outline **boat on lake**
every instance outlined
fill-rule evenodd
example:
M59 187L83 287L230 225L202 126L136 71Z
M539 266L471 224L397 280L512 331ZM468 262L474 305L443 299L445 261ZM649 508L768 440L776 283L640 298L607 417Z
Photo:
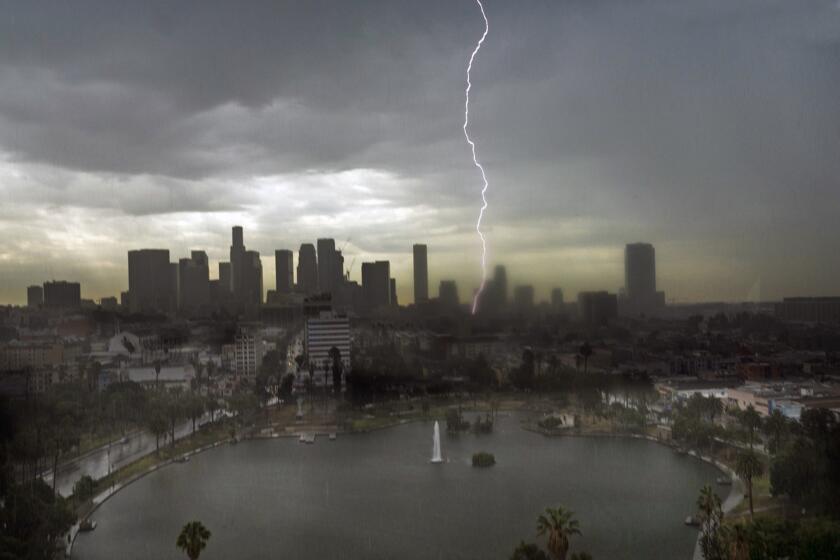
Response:
M92 521L89 519L84 519L79 526L79 532L88 532L92 531L96 529L97 523L96 521Z

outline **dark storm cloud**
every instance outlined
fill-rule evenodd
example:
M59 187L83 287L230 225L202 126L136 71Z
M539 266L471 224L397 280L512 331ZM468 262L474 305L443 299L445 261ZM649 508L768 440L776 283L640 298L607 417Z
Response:
M387 253L433 231L438 246L471 251L478 183L461 134L465 62L483 26L473 1L334 1L282 2L13 2L0 8L0 163L15 168L0 180L1 201L27 212L45 207L115 211L131 216L215 212L230 217L253 216L267 246L280 217L303 235L355 233L362 251ZM664 274L680 279L686 297L706 297L701 269L717 257L732 270L748 270L723 297L736 297L759 276L779 275L775 294L795 290L797 277L784 266L785 259L802 254L802 246L835 265L840 167L840 9L835 1L737 0L491 1L485 2L492 30L473 68L472 133L491 178L487 226L497 258L550 251L608 256L628 240L649 239L658 245ZM804 291L826 289L817 267L798 262ZM79 219L77 232L95 228L98 220ZM559 253L551 267L577 267ZM692 266L681 257L686 250L697 256ZM0 248L1 254L14 255L19 246Z

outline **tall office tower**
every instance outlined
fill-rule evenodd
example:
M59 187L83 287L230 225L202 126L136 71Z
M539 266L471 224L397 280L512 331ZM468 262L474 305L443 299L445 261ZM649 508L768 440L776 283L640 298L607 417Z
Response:
M315 248L312 243L303 243L299 249L297 271L297 287L299 291L305 294L313 294L317 292L318 286L318 266Z
M497 265L494 270L493 283L493 291L498 304L502 307L507 306L508 288L506 269L503 265Z
M32 285L27 288L27 303L28 307L37 307L44 303L44 295L42 286L36 285Z
M396 289L396 278L390 278L389 288L390 294L390 302L392 306L397 307L399 306Z
M245 251L240 264L241 270L240 277L241 287L238 302L247 305L258 305L262 303L263 299L263 287L262 266L259 252L255 251Z
M246 250L244 242L243 230L241 226L233 226L232 231L232 243L230 247L231 281L231 291L235 300L239 302L243 300L244 296L242 285L242 264Z
M532 309L534 306L534 289L532 285L520 285L515 287L514 296L514 306L520 311L526 311Z
M129 299L131 312L164 312L174 310L175 302L172 295L172 273L170 269L169 254L168 249L141 249L128 252Z
M447 307L456 307L460 304L457 286L456 282L453 280L441 280L439 287L439 300L441 304Z
M564 305L564 296L562 288L553 288L551 294L551 304L552 308L556 311L562 309Z
M178 282L179 298L179 309L193 312L208 305L210 300L209 261L205 251L191 251L191 258L183 258L179 260Z
M276 286L276 292L284 294L288 294L292 292L294 287L293 264L293 252L290 250L283 249L275 251L275 264Z
M55 281L45 282L43 286L43 291L44 303L46 307L57 307L70 308L81 306L80 287L79 282Z
M362 264L362 286L365 304L370 309L389 306L391 302L390 291L390 265L389 261L375 261Z
M219 287L225 292L232 293L232 281L231 262L219 262L218 267Z
M344 259L342 251L338 250L335 254L336 272L336 290L340 292L340 289L345 280L344 273Z
M428 277L427 254L427 245L423 244L415 244L413 247L413 262L414 284L414 300L415 304L427 301L429 297L428 292Z
M324 238L317 240L318 278L318 288L321 293L334 293L340 284L339 280L343 275L338 263L338 256L336 251L334 239Z
M654 247L648 243L632 243L625 246L625 292L629 300L643 302L653 298L656 290L655 253Z

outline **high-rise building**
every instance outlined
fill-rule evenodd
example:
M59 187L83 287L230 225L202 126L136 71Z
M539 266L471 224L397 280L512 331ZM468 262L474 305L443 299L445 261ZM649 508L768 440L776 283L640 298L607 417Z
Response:
M390 265L389 261L377 261L362 264L362 287L364 295L365 304L370 310L391 305L390 286Z
M625 285L624 296L622 300L623 312L628 311L632 314L652 312L665 305L664 292L657 292L656 285L656 277L655 250L652 244L646 243L633 243L625 245Z
M134 313L141 312L165 312L174 310L177 302L177 288L173 298L173 275L170 266L168 249L141 249L128 251L128 263L130 311Z
M263 300L263 274L261 261L259 252L250 250L245 252L241 264L241 274L240 272L241 286L240 297L239 302L246 305L260 305Z
M282 294L288 294L292 292L294 287L293 264L293 252L290 250L283 249L275 251L275 260L276 292Z
M534 306L534 289L532 285L518 285L514 291L514 306L520 311L526 311L532 309Z
M44 303L44 296L43 287L38 285L32 285L27 288L27 303L28 307L38 307Z
M327 238L317 239L318 290L322 293L330 293L332 294L336 292L343 278L342 265L339 258L339 253L336 251L334 239Z
M302 293L308 295L316 293L318 288L318 266L316 253L314 245L310 243L305 243L300 246L298 255L297 276L297 290Z
M396 307L399 305L398 300L396 288L396 278L390 278L389 288L390 294L390 302L392 306Z
M441 304L447 307L456 307L460 304L457 286L456 282L453 280L441 280L439 286L439 293L438 297Z
M552 308L556 311L561 310L564 306L564 294L562 288L553 288L551 294L551 304Z
M328 385L332 384L332 368L333 358L330 353L333 348L337 349L343 370L342 385L344 381L344 377L351 370L350 322L346 316L342 316L329 312L322 312L316 317L307 318L305 333L305 352L309 359L309 365L315 373L314 381L319 384L324 383Z
M190 258L181 258L178 264L179 268L178 273L179 309L187 311L194 312L208 305L210 300L209 261L205 251L192 251Z
M232 243L230 247L231 283L231 291L235 300L241 303L244 299L244 294L242 276L242 264L244 260L246 249L244 243L243 227L239 226L233 226L232 231Z
M427 250L427 245L423 244L415 244L413 247L413 262L414 284L414 302L419 303L427 301L429 297L428 290L428 273Z
M47 307L54 307L71 308L80 307L81 303L80 290L80 285L78 282L56 281L44 282L43 289L44 305Z
M479 299L478 306L479 311L486 314L495 314L504 311L507 307L508 286L507 279L506 270L503 265L497 265L494 269L493 277L485 282L484 289Z
M578 293L578 307L580 318L586 323L592 325L604 325L611 319L616 317L618 307L617 296L604 291L592 291Z
M642 301L652 297L656 290L655 253L654 247L648 243L632 243L625 246L625 292L628 298L633 301Z
M232 294L232 281L231 262L219 262L218 267L219 285L221 290L225 291Z

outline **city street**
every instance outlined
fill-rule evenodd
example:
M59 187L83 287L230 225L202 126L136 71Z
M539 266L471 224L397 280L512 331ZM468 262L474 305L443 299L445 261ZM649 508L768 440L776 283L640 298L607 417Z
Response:
M156 450L155 436L147 431L138 431L128 435L128 440L124 443L115 440L110 446L101 447L67 463L59 465L56 489L61 495L68 496L72 493L74 484L84 475L89 475L95 480L107 476L111 470L116 470ZM192 420L177 425L174 439L178 440L192 433ZM51 486L53 477L51 472L44 475L44 480ZM209 420L209 414L205 414L197 422L197 426ZM165 440L162 436L160 442L161 448L164 444Z

